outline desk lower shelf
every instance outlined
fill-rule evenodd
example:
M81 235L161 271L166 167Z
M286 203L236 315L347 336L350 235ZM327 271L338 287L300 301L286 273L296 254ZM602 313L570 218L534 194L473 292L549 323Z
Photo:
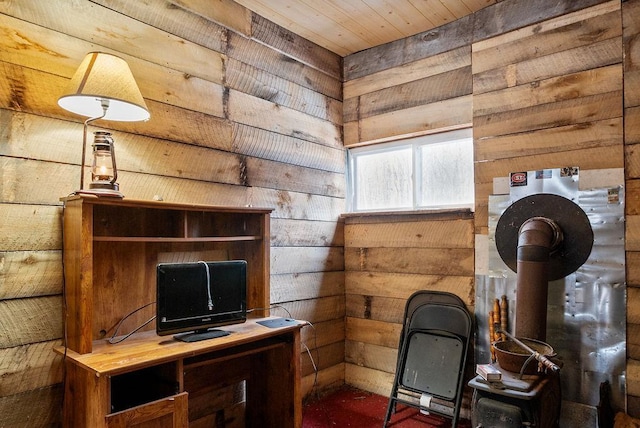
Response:
M300 427L302 420L300 380L300 329L305 323L300 321L273 328L257 323L274 318L250 319L246 323L220 327L231 333L227 336L191 343L180 342L169 336L157 336L154 331L135 334L123 342L112 345L105 341L93 342L93 353L79 354L63 347L56 348L56 352L66 356L67 374L65 381L64 426L112 427L108 421L127 419L112 417L114 413L136 408L136 414L145 413L144 408L156 406L158 400L171 400L179 395L201 396L219 385L228 385L234 382L243 382L246 398L243 425L249 427ZM195 418L193 409L189 398L189 418ZM173 426L185 426L177 416Z

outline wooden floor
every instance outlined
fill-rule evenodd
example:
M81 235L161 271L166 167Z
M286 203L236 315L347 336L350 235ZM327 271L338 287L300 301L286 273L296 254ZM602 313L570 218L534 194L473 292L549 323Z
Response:
M344 387L334 392L305 404L303 410L303 428L335 428L339 427L360 428L378 428L382 427L388 403L388 398L349 387ZM422 415L415 409L399 406L396 414L392 416L389 428L446 428L451 426L450 420L433 416ZM458 426L463 427L471 426L467 421L462 421Z

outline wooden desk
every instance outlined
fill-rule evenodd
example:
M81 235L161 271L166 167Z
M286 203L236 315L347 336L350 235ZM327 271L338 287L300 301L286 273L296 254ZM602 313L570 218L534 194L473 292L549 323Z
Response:
M262 319L252 319L244 323L219 328L231 332L229 336L192 343L179 342L168 336L159 337L153 332L138 333L121 343L112 345L104 341L94 341L92 353L81 354L67 349L64 409L64 427L122 427L126 426L147 427L188 427L189 423L218 426L215 422L224 420L225 427L248 427L299 428L302 424L300 377L300 329L305 322L298 322L283 327L269 328L256 323ZM233 412L224 407L212 405L212 401L220 400L221 390L239 383L243 384L240 394L244 396ZM55 351L65 356L65 347L58 347Z

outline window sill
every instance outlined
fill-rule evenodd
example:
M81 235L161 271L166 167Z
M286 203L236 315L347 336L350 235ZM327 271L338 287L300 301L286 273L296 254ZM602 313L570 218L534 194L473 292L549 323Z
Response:
M469 219L474 219L474 212L468 208L460 208L458 209L422 210L392 211L349 212L341 214L341 218L345 220L345 224L362 223L389 222L414 221L419 219L440 220Z

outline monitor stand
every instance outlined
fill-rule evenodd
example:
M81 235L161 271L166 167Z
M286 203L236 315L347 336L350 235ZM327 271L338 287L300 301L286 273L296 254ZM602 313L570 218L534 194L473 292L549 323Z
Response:
M229 332L221 330L213 329L206 330L199 330L194 332L190 332L178 334L173 336L175 340L186 342L194 342L226 336L230 334Z

